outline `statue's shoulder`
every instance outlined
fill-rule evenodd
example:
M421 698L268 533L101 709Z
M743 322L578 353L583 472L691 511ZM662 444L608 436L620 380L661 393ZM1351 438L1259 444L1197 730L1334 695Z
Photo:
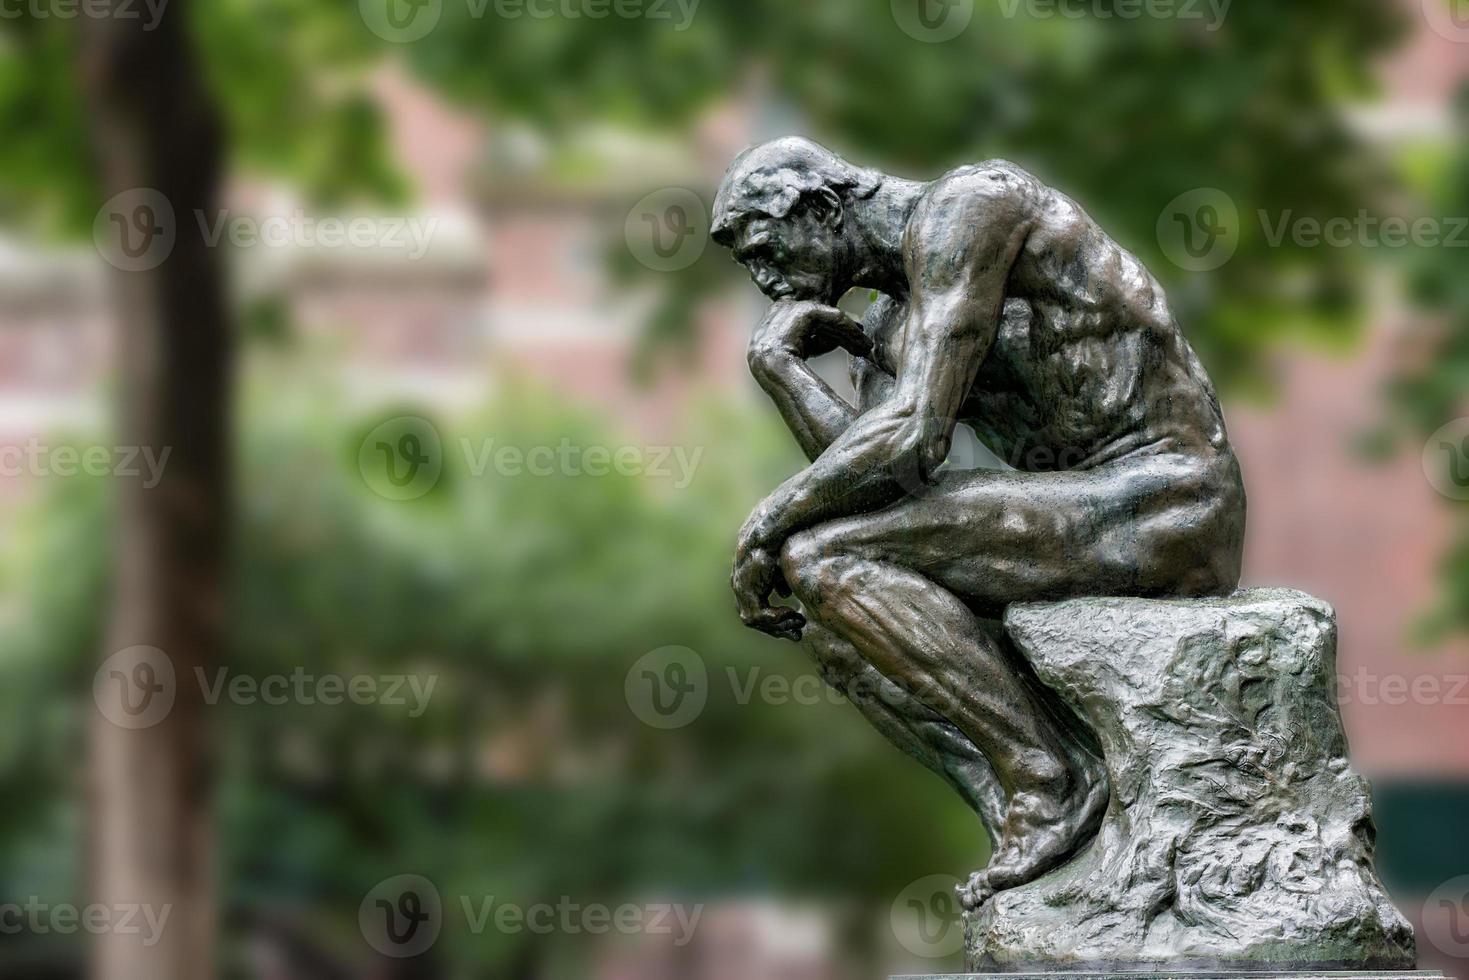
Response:
M1026 170L1008 161L996 159L957 168L936 179L925 188L909 222L907 238L911 244L933 239L936 232L945 238L956 229L977 227L990 222L1008 223L1022 220L1038 211L1051 192L1049 188Z
M923 196L926 203L957 203L963 199L992 200L998 198L1035 199L1048 192L1049 188L1035 176L1018 165L1002 159L994 159L975 164L966 165L950 171L931 183Z

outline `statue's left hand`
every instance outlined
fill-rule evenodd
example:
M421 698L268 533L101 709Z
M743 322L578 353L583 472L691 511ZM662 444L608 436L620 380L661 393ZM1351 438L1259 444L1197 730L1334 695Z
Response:
M776 637L799 641L806 622L805 617L797 610L787 607L769 605L769 597L778 587L783 594L789 594L782 581L776 556L767 548L746 546L742 539L741 546L737 548L731 582L741 618L745 625Z

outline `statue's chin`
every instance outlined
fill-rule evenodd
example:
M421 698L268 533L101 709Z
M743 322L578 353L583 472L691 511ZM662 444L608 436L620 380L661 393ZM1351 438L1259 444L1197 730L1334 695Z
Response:
M803 301L833 304L846 290L836 291L827 283L818 281L794 282L786 280L777 288L766 292L767 297L775 301Z

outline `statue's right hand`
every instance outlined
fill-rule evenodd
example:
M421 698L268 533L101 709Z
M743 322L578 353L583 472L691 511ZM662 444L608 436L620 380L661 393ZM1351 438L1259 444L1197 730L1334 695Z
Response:
M753 335L750 348L751 365L767 364L782 357L792 357L803 360L841 348L857 356L866 357L872 352L873 344L860 325L836 307L808 301L781 300L774 304Z

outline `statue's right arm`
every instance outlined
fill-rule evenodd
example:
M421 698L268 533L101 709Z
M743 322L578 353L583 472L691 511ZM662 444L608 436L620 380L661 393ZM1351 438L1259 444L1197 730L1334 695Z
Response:
M751 346L749 362L752 375L769 396L807 458L814 461L863 413L886 398L893 382L870 359L853 354L852 376L859 402L855 408L833 390L808 364L806 356L784 343L763 343L758 340ZM861 327L848 318L843 332L861 333ZM835 315L846 316L831 308L825 308Z
M770 358L751 359L751 371L756 380L769 396L808 460L814 461L857 418L858 412L826 384L805 361L791 355L778 355Z

